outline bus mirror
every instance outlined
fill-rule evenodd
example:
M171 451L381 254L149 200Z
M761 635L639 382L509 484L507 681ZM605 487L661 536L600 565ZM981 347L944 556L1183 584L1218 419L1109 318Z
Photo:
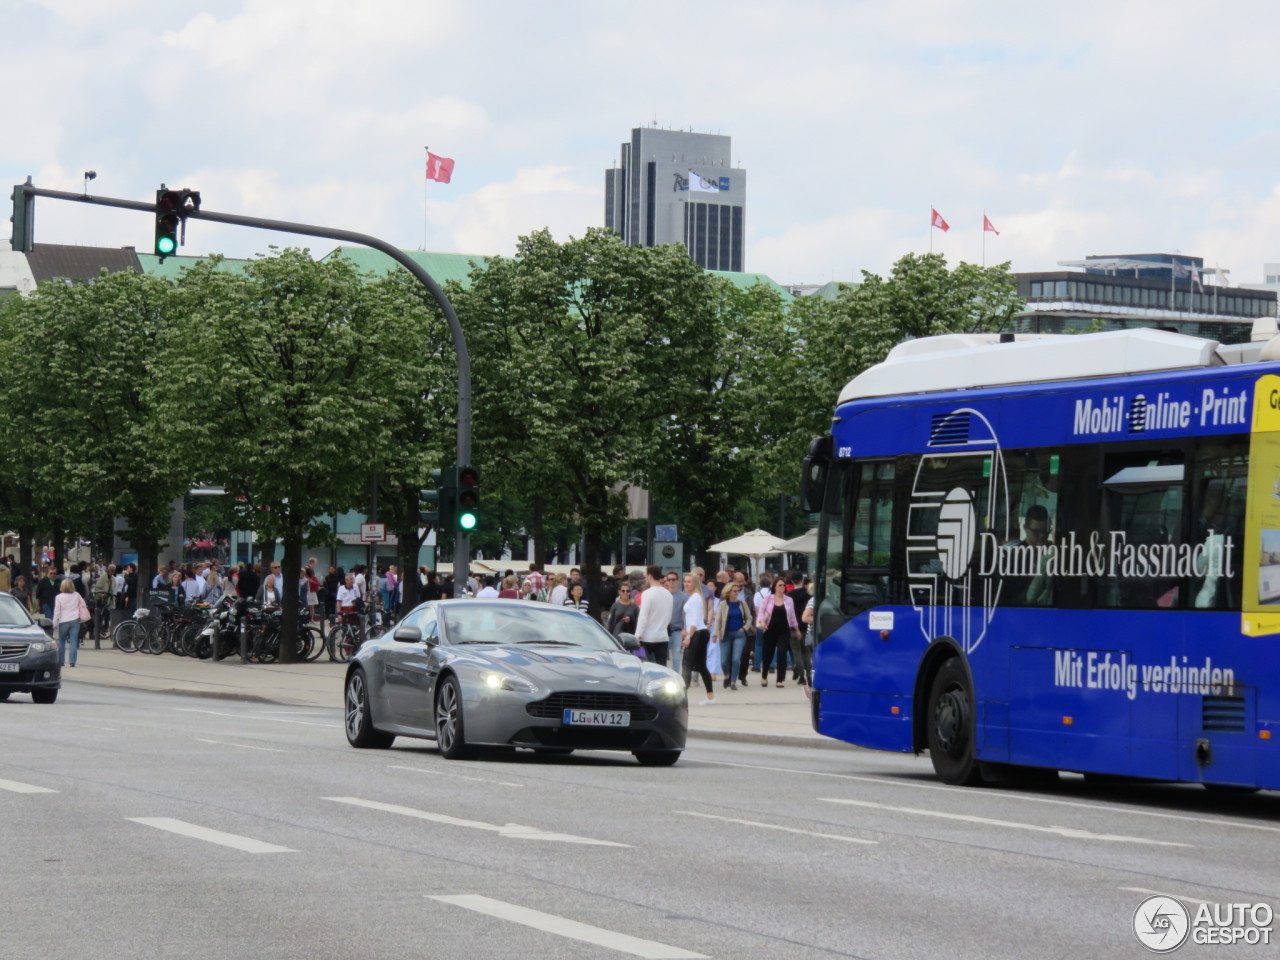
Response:
M814 438L803 461L800 494L802 509L811 514L822 512L832 443L830 434Z

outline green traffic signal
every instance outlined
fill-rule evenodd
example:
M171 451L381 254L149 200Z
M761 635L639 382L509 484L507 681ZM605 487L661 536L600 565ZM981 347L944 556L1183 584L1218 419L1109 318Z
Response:
M157 238L156 243L156 252L161 255L166 255L171 254L176 250L177 242L170 236L164 235Z
M156 191L155 254L162 259L176 252L178 245L178 236L181 223L182 200L181 191L161 189Z
M457 525L460 530L467 531L474 530L479 524L479 474L476 466L459 466L457 473Z

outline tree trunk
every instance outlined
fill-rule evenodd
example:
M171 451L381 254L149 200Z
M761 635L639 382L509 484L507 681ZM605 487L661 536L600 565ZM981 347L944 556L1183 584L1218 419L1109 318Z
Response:
M37 530L32 526L22 526L18 528L19 540L19 557L20 567L23 573L28 576L29 586L34 588L34 583L31 579L31 573L34 555L34 542Z
M422 540L419 535L418 527L410 522L405 524L406 529L396 530L397 542L397 555L402 587L402 600L396 617L402 616L418 604L421 590L421 585L417 567ZM404 489L402 495L403 516L412 518L418 509L418 495L416 490Z
M297 662L296 640L300 604L299 589L303 543L303 530L299 524L295 529L288 530L283 539L283 556L281 562L281 624L279 662L284 664Z
M601 616L600 600L601 586L601 574L600 556L602 544L602 534L597 530L589 526L584 532L584 556L581 563L582 579L587 585L589 605L589 615L599 620Z
M51 546L54 553L54 568L61 573L65 571L65 548L66 532L61 521L55 521L55 525L51 531Z
M548 547L545 523L545 500L540 496L534 496L532 507L531 533L534 544L533 559L540 564L546 561Z

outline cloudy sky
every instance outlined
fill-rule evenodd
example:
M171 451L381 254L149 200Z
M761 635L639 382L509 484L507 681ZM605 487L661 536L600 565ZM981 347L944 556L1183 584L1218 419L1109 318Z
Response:
M1030 271L1089 254L1180 250L1230 269L1235 283L1261 280L1264 260L1280 260L1280 125L1268 112L1277 101L1276 43L1280 6L1272 0L1207 4L1183 0L1050 3L925 0L691 1L529 0L0 0L10 107L0 153L5 182L79 191L84 170L97 170L94 193L147 200L160 182L202 190L205 208L343 227L383 237L408 248L510 255L517 236L546 226L561 240L603 223L603 176L632 127L650 124L732 135L734 162L748 170L746 267L785 282L824 282L887 269L902 253L929 249L931 205L952 224L931 239L950 260L981 261L983 210L1002 234L988 237L986 259ZM144 214L38 201L37 240L151 248L151 224ZM330 250L330 244L196 222L183 252L252 256L274 241ZM452 184L426 184L422 170L425 146L457 162Z

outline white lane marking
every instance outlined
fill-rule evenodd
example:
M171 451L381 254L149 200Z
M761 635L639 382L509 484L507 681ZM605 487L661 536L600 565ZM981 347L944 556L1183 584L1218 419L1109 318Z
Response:
M1046 826L961 814L914 808L893 806L865 801L837 798L818 798L826 802L903 813L913 814L977 824L1053 834L1067 838L1116 842L1122 842L1171 847L1193 847L1189 844L1122 835L1094 833L1086 830L1061 826Z
M1132 808L1124 806L1081 802L1000 791L968 792L972 795L1062 806L1113 813L1120 813L1208 825L1234 827L1280 833L1280 827L1236 821L1172 814ZM961 795L954 787L877 777L842 774L723 761L698 760L702 763L801 775L833 778L898 787L949 792L954 795Z
M0 790L6 790L11 792L28 794L51 793L59 792L58 790L5 779L0 779Z
M226 712L191 708L172 708L177 712L185 712L228 717L245 720L264 721L318 726L331 728L343 726L340 722L322 723L313 721L293 720L267 716L256 713L251 714Z
M220 745L226 745L241 748L269 752L286 752L285 750L276 748L269 748L210 739L200 738L194 738L199 742Z
M274 853L299 852L295 850L246 837L196 825L178 819L163 817L154 818L126 818L130 821L162 830L251 853Z
M631 847L627 844L541 830L537 828L511 823L499 825L459 818L397 805L351 797L324 797L323 799L411 817L432 822L497 833L503 837L532 840L545 840L570 843L619 847Z
M1121 887L1118 889L1126 891L1149 895L1173 896L1182 901L1188 901L1202 904L1206 904L1214 902L1179 894L1171 894L1166 891L1161 891L1132 887Z
M451 772L434 770L402 765L388 765L388 769L402 770L437 776L441 776L472 781L518 788L524 786L519 783L469 776Z
M682 814L750 826L781 831L826 839L830 839L863 844L876 845L878 841L852 837L811 831L780 825L735 818L726 817L691 811L676 811Z
M520 924L560 936L589 943L650 960L705 960L707 956L658 942L635 937L502 901L479 895L453 895L449 896L430 896L426 899L456 906L496 918Z

